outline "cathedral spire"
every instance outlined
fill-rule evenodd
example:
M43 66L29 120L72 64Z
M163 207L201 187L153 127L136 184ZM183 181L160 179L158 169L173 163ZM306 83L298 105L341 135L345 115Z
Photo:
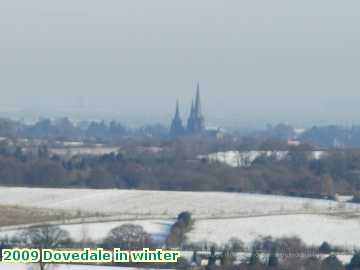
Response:
M205 124L205 120L202 113L201 102L200 85L201 84L197 83L195 99L192 99L191 106L190 114L187 120L187 124L185 128L181 119L179 101L177 100L176 104L174 117L173 117L170 129L170 134L174 139L180 136L189 135L191 136L194 135L196 136L205 134L206 130Z
M184 131L184 129L182 121L180 114L179 103L179 101L177 101L176 104L175 114L171 125L170 130L171 136L176 137L183 135Z
M194 104L194 100L192 101L191 108L190 117L189 115L187 129L188 134L198 134L202 133L205 129L205 121L203 115L202 115L200 91L200 87L199 82L197 85L195 102Z
M201 104L200 89L200 85L198 82L197 84L196 97L195 104L195 108L194 108L196 116L199 117L201 117L202 114L201 109Z
M180 100L177 100L176 105L175 119L176 118L180 118L179 102L179 101Z
M190 117L193 117L195 112L194 104L194 100L192 100L191 104Z

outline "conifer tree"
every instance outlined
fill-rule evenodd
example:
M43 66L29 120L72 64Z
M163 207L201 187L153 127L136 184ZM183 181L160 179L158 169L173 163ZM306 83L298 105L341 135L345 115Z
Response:
M325 259L322 263L321 269L324 270L343 270L344 268L341 261L334 255L331 255Z
M208 264L206 269L208 270L213 269L216 265L217 258L216 255L216 250L214 246L212 246L211 249L211 253L208 259Z
M253 248L252 251L252 253L249 260L249 265L251 266L255 266L260 264L260 259L258 254L256 248Z
M352 258L350 263L349 266L349 270L358 270L358 269L360 270L360 252L357 252Z
M279 265L279 261L276 253L276 248L273 248L271 251L269 258L268 266L271 267L277 267Z
M194 251L193 254L192 259L192 263L197 264L197 251Z

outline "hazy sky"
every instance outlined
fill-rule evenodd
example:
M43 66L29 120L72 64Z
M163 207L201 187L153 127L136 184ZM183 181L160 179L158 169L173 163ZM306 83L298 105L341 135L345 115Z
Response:
M298 125L313 123L360 123L360 2L355 0L303 0L299 1L279 0L194 0L171 1L167 0L63 0L59 1L43 0L2 1L0 9L0 111L20 109L57 114L69 113L122 119L129 116L144 120L167 121L173 112L176 99L180 100L183 117L187 116L190 103L197 81L201 83L204 110L210 123L226 122L247 125L284 121Z

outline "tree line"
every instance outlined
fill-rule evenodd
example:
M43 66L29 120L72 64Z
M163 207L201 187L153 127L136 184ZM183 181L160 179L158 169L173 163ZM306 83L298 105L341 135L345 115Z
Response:
M138 128L131 128L117 121L112 121L108 122L104 121L82 121L76 124L66 117L65 117L54 120L44 118L32 124L26 124L21 122L8 119L0 118L0 137L17 138L44 139L84 140L94 141L115 142L121 138L130 136L137 137L155 136L156 137L168 137L168 128L158 124L145 125Z
M336 193L354 195L357 202L360 190L360 150L352 150L330 151L320 159L315 160L308 157L310 151L299 149L291 149L285 159L279 160L271 157L261 156L254 161L250 167L232 168L222 163L212 163L196 158L199 152L214 150L216 145L209 145L210 149L206 150L207 143L199 144L195 142L180 142L164 143L160 145L161 151L148 153L137 150L138 144L124 144L120 152L94 157L83 157L75 156L67 160L54 156L49 155L46 144L39 146L36 153L29 153L18 147L0 141L0 185L17 186L42 187L105 188L190 191L209 191L248 192L297 196L334 198Z

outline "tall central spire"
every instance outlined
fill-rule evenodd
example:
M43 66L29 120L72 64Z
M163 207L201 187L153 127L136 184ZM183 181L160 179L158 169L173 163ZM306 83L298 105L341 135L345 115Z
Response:
M177 99L176 106L175 118L181 119L180 118L180 113L179 106L179 102Z
M198 82L197 84L196 96L195 107L195 114L197 117L201 117L202 114L201 109L201 104L200 89L200 85Z
M189 115L187 130L188 134L201 134L204 130L205 132L205 122L204 118L202 114L201 103L200 91L200 87L199 82L197 85L195 103L193 101L191 105L190 117Z

